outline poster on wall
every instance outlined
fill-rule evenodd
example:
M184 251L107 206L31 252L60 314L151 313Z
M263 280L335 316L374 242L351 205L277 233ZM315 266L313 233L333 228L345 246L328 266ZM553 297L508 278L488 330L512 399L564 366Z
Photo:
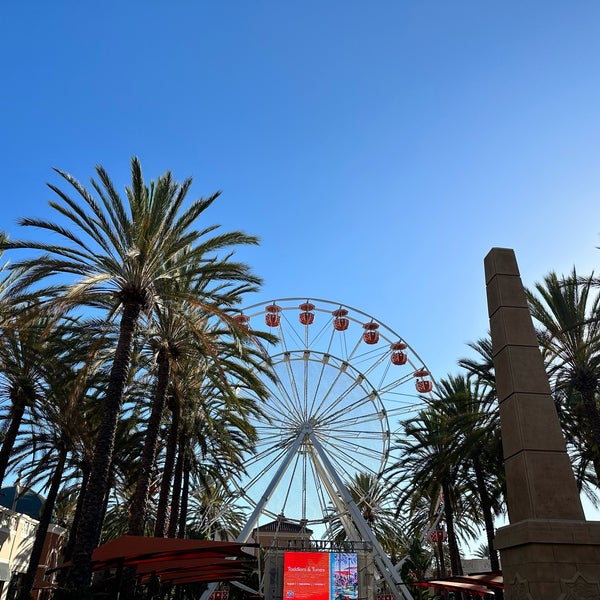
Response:
M357 600L358 596L358 583L357 554L353 553L331 553L330 557L331 581L331 600Z
M351 553L300 552L285 552L284 557L283 600L358 600L357 554Z

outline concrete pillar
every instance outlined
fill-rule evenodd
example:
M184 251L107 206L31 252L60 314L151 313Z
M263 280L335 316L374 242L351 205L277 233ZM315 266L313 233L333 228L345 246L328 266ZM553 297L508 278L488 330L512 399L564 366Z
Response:
M550 389L514 253L511 249L493 248L484 260L489 315L507 485L507 505L510 524L497 530L494 546L500 550L504 580L506 600L600 600L600 522L586 522Z

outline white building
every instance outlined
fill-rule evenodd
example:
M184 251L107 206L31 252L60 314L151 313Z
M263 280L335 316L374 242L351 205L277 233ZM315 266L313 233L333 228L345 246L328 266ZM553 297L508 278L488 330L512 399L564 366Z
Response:
M10 588L15 586L28 567L37 527L38 520L23 512L17 512L22 509L18 502L11 501L12 509L0 505L0 600L8 600ZM55 525L50 525L45 542L34 587L34 594L40 600L48 596L49 583L45 580L45 574L48 569L55 568L59 563L65 529Z

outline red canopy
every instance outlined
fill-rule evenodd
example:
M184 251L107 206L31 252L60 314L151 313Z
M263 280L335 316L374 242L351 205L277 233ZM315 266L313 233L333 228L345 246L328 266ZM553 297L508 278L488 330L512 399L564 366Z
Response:
M255 566L255 558L242 549L246 547L258 547L258 544L203 540L145 537L141 536L121 536L97 548L92 555L92 570L97 571L113 568L121 568L135 565L137 573L144 581L154 573L164 582L181 583L227 581L243 579ZM65 563L63 567L71 566Z
M486 573L427 580L413 583L412 585L442 589L453 591L464 591L481 596L490 595L494 595L494 589L503 589L503 579L501 573L490 572Z
M93 568L108 568L104 566L95 566L123 562L127 565L139 564L146 561L169 560L178 558L238 556L250 556L241 549L245 547L258 547L254 544L222 541L164 538L136 536L122 536L106 543L94 550L92 557Z

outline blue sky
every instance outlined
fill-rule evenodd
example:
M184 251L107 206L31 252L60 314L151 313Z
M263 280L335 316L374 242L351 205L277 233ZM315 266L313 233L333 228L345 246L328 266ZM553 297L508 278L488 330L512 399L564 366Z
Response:
M38 2L5 4L0 49L3 85L0 100L3 190L1 227L15 237L22 235L14 220L21 215L49 215L47 181L59 182L50 167L58 167L87 182L98 162L106 167L121 188L127 181L130 156L139 156L149 179L170 168L178 179L194 176L193 196L224 191L206 218L226 229L242 229L262 237L261 247L240 253L266 281L262 293L251 302L289 296L309 296L343 302L374 316L409 340L438 378L456 370L455 361L467 352L465 343L485 334L487 326L482 260L492 246L514 247L525 283L530 285L550 271L591 270L597 265L600 227L599 6L597 2L310 2L96 2Z
M223 190L223 195L207 214L207 221L261 236L262 245L239 253L265 281L264 289L248 303L294 296L322 298L347 304L378 318L412 344L438 379L457 370L456 360L468 353L466 343L484 335L488 327L482 259L493 246L514 247L525 284L531 285L551 270L589 272L598 265L600 238L600 79L600 5L596 2L358 1L102 2L34 2L5 4L2 9L0 118L2 197L0 226L14 238L24 235L14 223L18 216L49 216L47 181L59 182L51 167L58 167L87 182L97 163L104 165L120 188L128 181L130 156L139 156L148 179L171 169L179 180L193 175L192 197Z

